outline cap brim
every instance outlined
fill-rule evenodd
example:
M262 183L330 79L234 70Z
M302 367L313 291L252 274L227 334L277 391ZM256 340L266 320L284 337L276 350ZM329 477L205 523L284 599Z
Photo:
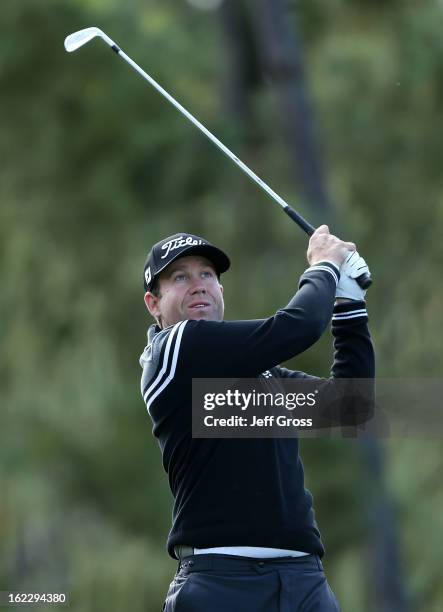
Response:
M206 244L190 246L190 247L179 252L176 256L171 259L162 267L158 269L150 284L151 288L159 276L170 264L180 258L193 255L200 255L211 261L218 275L219 275L225 272L229 269L231 263L227 255L221 250L214 246Z

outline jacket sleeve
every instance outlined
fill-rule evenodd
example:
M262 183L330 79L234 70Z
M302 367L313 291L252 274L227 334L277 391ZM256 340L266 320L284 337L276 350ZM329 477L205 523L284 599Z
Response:
M338 304L334 309L332 320L332 332L334 339L334 360L331 373L334 378L351 378L372 379L375 375L375 354L368 326L368 318L365 301L354 301L356 302Z
M308 268L301 277L298 290L285 308L279 310L272 316L266 319L238 321L225 321L221 322L188 320L184 330L181 351L183 358L182 365L192 377L253 377L304 351L319 339L331 320L336 287L339 276L338 269L327 261Z
M332 322L332 332L334 339L334 358L330 378L315 377L300 371L295 371L279 367L275 369L275 375L284 378L296 378L316 380L320 383L319 387L321 394L323 406L327 406L327 410L323 412L324 419L320 426L343 425L358 425L368 421L374 414L374 393L375 359L374 350L368 327L368 317L364 300L340 304L334 307Z
M336 305L333 310L332 323L332 332L334 340L334 359L331 371L331 378L354 378L369 379L375 377L375 354L368 326L368 317L365 301L354 301ZM277 367L275 374L282 378L306 378L320 380L331 380L310 375L301 371L291 370L281 367Z

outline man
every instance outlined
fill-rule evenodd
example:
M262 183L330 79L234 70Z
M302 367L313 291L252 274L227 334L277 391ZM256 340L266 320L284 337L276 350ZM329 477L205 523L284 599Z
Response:
M322 612L338 610L338 604L326 580L321 563L324 550L314 516L311 494L304 488L304 476L296 438L212 439L191 438L191 387L193 378L308 378L306 374L281 368L278 364L304 351L318 340L332 319L335 352L332 373L333 378L371 378L374 374L374 356L367 325L364 292L353 279L368 269L353 243L345 242L330 234L327 226L320 226L310 239L307 256L310 266L301 276L298 290L286 306L267 319L224 322L223 288L219 277L231 266L228 256L199 236L178 233L152 246L144 268L145 304L157 323L148 329L148 343L140 359L143 370L141 386L143 396L153 423L153 433L158 439L174 500L173 523L168 540L168 553L180 563L163 607L166 612L269 612L286 611Z

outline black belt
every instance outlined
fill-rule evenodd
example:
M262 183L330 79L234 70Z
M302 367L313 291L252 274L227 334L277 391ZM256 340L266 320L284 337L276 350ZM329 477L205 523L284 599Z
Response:
M301 557L290 557L268 558L264 559L229 555L207 553L191 556L181 558L179 562L178 571L188 573L206 571L252 571L261 574L280 569L290 569L302 571L314 571L323 570L320 558L316 555L309 555Z

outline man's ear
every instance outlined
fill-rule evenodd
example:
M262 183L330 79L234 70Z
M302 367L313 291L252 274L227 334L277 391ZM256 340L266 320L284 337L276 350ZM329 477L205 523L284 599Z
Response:
M224 293L224 289L222 285L219 283L219 285L222 295Z
M144 298L145 305L152 316L157 319L160 315L160 309L158 305L159 298L150 292L149 291L145 293Z

